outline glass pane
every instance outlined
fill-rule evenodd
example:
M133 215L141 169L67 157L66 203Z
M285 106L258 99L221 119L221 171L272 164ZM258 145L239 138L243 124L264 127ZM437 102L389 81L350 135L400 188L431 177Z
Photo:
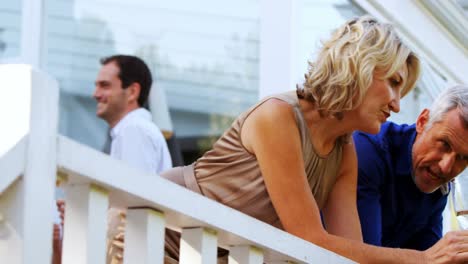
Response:
M450 194L453 202L453 206L454 212L460 228L464 230L468 230L468 193L466 188L468 185L468 170L464 169L466 170L459 176L455 180L452 184L452 189Z
M466 15L468 18L468 0L457 0L457 2L463 10L463 11Z
M19 56L20 52L21 19L21 10L22 2L21 0L15 1L0 1L0 59L4 58L13 57Z
M105 139L106 127L105 123L94 116L95 103L91 96L94 89L93 83L99 68L99 58L118 53L133 54L141 57L148 63L153 72L158 87L164 91L167 100L174 129L181 143L182 150L198 155L211 145L210 137L217 138L231 123L234 117L258 100L259 6L258 0L225 1L213 0L163 0L159 1L143 0L132 1L116 0L81 0L71 1L48 0L47 6L48 52L47 63L48 71L58 79L62 89L60 132L96 148L101 148Z

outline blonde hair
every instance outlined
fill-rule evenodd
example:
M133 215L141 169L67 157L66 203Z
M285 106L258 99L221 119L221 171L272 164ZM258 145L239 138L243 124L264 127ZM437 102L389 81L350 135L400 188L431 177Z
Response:
M382 71L387 74L383 78L388 78L393 75L406 64L408 69L408 74L402 88L402 96L406 95L415 85L420 73L420 63L418 58L408 47L404 45L391 25L382 23L369 16L363 16L349 21L344 25L334 31L330 40L322 42L323 46L315 62L309 62L309 71L305 75L305 80L302 86L297 87L298 96L314 103L316 108L322 117L333 115L339 119L343 116L342 112L355 109L362 101L373 79L374 71Z

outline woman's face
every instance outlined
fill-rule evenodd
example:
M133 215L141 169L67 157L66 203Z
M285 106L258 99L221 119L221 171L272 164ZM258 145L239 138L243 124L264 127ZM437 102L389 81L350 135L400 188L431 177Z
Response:
M379 132L382 123L386 122L392 111L398 113L400 109L400 101L401 91L407 79L408 71L406 64L394 74L386 79L386 72L376 71L374 73L372 82L365 95L361 105L356 108L357 116L356 124L359 127L356 129L364 132L375 134Z

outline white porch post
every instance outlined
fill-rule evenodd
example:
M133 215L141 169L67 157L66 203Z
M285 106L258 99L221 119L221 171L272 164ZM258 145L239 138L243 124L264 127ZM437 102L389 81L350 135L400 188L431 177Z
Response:
M29 134L28 144L26 152L26 162L25 173L23 179L24 189L23 226L23 263L51 263L53 213L55 209L55 201L54 196L56 172L56 149L58 114L58 103L59 91L57 82L44 74L34 70L30 67L22 65L16 67L22 67L21 78L27 79L31 88L31 108ZM8 89L13 89L16 87L11 87Z

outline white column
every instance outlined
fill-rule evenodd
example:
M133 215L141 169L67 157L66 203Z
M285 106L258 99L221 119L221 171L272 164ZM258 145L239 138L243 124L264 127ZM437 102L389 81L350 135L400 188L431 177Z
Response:
M152 115L153 120L165 135L165 136L173 132L173 127L170 115L166 97L164 90L156 83L152 85L151 90L149 96L149 104Z
M23 214L23 193L24 181L20 178L24 173L26 156L27 140L26 136L12 149L4 155L0 154L0 170L1 174L0 181L0 259L2 263L20 264L22 257L22 239L21 235Z
M23 213L23 189L24 185L22 180L20 180L9 186L10 187L0 194L0 263L16 264L27 263L22 261L23 243L22 231ZM49 250L49 249L42 247L38 247L38 250Z
M263 262L263 254L262 250L252 246L234 246L236 247L231 247L229 251L229 255L228 264L262 264Z
M296 75L297 45L299 22L299 15L297 11L298 0L260 0L260 7L260 79L259 96L262 98L268 95L294 89L296 84Z
M56 148L58 113L58 100L59 92L57 82L49 77L45 74L34 70L27 66L16 65L22 69L21 73L19 77L28 80L31 90L31 111L29 124L29 135L28 144L26 152L26 164L23 185L24 183L23 232L23 263L50 263L51 259L52 245L52 227L54 207L55 205L54 195L56 168ZM19 88L14 85L6 89L13 90ZM14 115L14 111L9 113Z
M46 40L45 21L46 16L45 11L45 3L48 1L42 0L22 0L22 21L20 46L21 58L21 62L30 64L37 68L42 68L46 50L45 44Z
M209 230L205 228L190 228L188 229L183 229L182 234L180 245L180 264L217 264L217 236L215 231Z
M165 223L164 214L160 212L150 209L129 209L127 212L127 221L125 229L124 261L124 264L128 264L139 263L144 264L155 263L163 263L164 257L164 245Z
M109 203L107 191L99 187L87 183L82 185L70 186L66 187L65 224L64 228L63 243L62 263L66 264L75 263L100 264L105 263L106 257L107 212Z

